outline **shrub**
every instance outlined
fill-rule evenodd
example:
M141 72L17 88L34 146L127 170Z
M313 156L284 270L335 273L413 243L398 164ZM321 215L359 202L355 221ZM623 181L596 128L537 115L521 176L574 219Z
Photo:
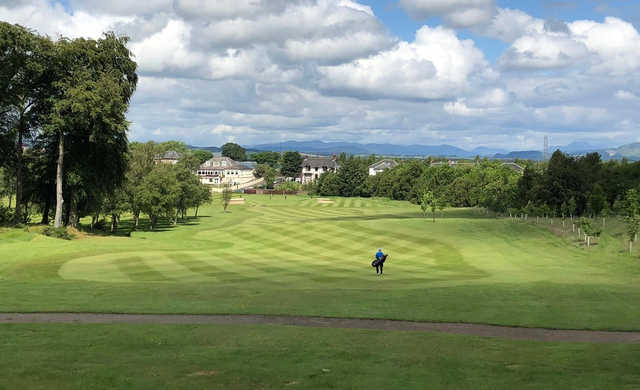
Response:
M66 240L70 240L74 238L74 235L69 233L65 227L56 228L48 226L42 232L43 235L50 237L62 239Z
M11 209L7 207L1 206L0 207L0 225L3 225L11 223L13 219L13 213Z

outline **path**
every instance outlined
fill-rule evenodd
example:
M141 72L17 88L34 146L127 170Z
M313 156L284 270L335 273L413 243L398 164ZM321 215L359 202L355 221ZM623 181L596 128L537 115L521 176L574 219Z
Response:
M251 315L175 315L153 314L114 314L82 313L0 313L0 323L8 324L23 323L67 323L90 324L238 324L246 325L265 324L327 328L345 328L396 331L438 332L454 334L501 338L505 339L556 342L617 343L632 344L640 344L640 332L619 332L576 330L557 330L537 328L523 328L474 324L417 322L374 319L334 318L293 316Z

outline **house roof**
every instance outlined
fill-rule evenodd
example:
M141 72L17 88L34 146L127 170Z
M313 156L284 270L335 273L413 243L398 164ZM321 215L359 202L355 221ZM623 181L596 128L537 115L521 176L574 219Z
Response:
M524 170L525 169L521 166L513 162L506 162L508 163L504 163L501 165L509 168L517 172L523 172Z
M177 152L173 150L168 150L170 151L167 151L163 154L156 155L155 159L158 160L179 160L182 156L182 154Z
M213 157L200 165L199 169L203 170L204 169L223 169L246 170L253 170L253 169L237 162L227 157Z
M328 157L307 157L303 160L302 165L303 167L308 166L312 168L319 168L323 167L336 168L338 167L337 161L332 158Z
M379 170L383 170L396 167L398 164L395 160L389 159L384 159L382 160L377 162L369 166L370 169Z

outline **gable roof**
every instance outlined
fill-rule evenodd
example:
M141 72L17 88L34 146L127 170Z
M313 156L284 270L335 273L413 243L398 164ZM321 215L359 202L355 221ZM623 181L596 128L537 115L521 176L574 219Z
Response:
M168 150L170 151L167 151L163 154L156 155L155 158L157 160L179 160L182 156L182 154L177 152L173 150Z
M389 159L384 159L382 160L377 162L369 166L370 169L377 170L383 170L391 168L393 168L399 165L395 160Z
M517 172L523 172L524 170L525 169L521 166L513 162L506 162L508 163L504 163L501 165L509 168Z
M213 157L200 165L199 169L203 170L204 169L223 169L246 170L253 170L253 169L237 162L233 160L228 157Z
M338 166L337 162L333 158L327 157L306 157L301 164L303 167L308 166L312 168L322 168L320 167L337 168Z

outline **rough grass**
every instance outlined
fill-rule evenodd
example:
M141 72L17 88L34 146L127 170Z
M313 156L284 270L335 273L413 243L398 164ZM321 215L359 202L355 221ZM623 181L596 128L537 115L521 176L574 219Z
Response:
M436 388L477 389L605 389L639 388L640 384L640 345L613 345L561 344L507 341L474 337L416 333L333 329L294 328L280 326L92 325L0 325L0 389L109 389L122 388L145 389L331 389L432 389Z
M478 210L449 210L434 224L412 204L379 199L333 198L333 204L318 204L317 199L300 196L247 196L245 205L232 205L226 214L218 203L200 210L201 217L175 226L166 225L156 231L133 232L132 237L91 236L68 242L20 230L0 232L0 311L70 311L180 313L260 313L475 322L506 325L598 329L640 330L640 266L637 259L626 255L618 239L605 235L598 246L586 251L542 226L483 217ZM383 277L377 277L369 262L379 246L390 254Z

